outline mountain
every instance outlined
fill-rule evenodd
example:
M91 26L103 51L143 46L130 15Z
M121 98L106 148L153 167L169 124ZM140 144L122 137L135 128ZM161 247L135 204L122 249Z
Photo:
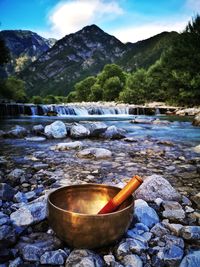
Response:
M129 71L133 71L137 69L138 68L143 68L147 69L150 66L155 63L155 61L159 59L164 50L165 50L169 47L171 42L179 35L177 32L173 31L171 32L163 32L145 40L139 41L135 43L127 43L127 53L117 62L116 63L123 67L124 70Z
M22 73L21 77L26 80L28 88L28 93L31 95L46 95L48 94L67 95L72 88L74 83L89 75L94 75L101 71L104 65L108 63L116 62L116 60L123 56L126 51L126 46L113 36L106 33L95 25L85 27L81 30L75 33L66 36L60 40L50 49L45 53L44 53Z
M5 65L4 72L8 75L12 75L18 73L24 69L27 66L38 58L42 53L46 52L49 48L53 46L56 40L54 39L46 39L31 31L25 30L5 30L0 32L0 38L3 39L6 45L9 50L11 59L9 63Z

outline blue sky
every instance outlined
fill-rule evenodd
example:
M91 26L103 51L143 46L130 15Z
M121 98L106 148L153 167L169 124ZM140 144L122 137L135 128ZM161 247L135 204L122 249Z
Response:
M132 42L148 38L163 31L170 31L175 30L179 32L183 30L189 20L200 12L200 0L0 0L0 30L11 29L28 29L36 32L44 37L53 37L58 39L70 33L75 32L87 25L93 24L97 25L110 34L114 35L123 42L131 41Z

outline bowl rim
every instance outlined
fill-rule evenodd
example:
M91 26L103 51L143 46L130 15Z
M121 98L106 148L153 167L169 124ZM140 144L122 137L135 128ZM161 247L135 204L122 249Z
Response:
M110 213L102 214L91 214L79 213L72 211L63 209L53 204L50 200L51 195L55 193L57 191L63 190L64 188L73 187L85 187L89 185L90 186L105 187L105 186L111 188L119 189L121 190L122 188L115 186L104 184L93 183L89 183L85 184L78 184L63 186L60 187L49 193L47 200L49 205L53 206L54 208L63 212L74 216L89 217L96 217L111 216L112 214L116 214L121 213L131 208L134 204L134 200L133 195L130 195L129 198L131 198L131 203L126 207L120 210L115 211ZM49 210L49 207L48 208Z

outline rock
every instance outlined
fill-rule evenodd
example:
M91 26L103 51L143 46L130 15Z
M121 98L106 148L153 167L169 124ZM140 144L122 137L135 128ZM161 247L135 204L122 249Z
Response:
M111 264L115 263L115 257L112 255L106 255L103 257L106 264L106 266L111 266Z
M200 153L200 145L198 145L194 147L193 146L192 150L197 153Z
M103 261L99 255L87 249L76 249L72 251L66 261L65 266L66 267L82 266L93 267L100 267L104 266Z
M181 238L182 236L185 240L198 241L200 238L200 226L183 226L180 232Z
M34 137L25 137L25 140L35 142L42 142L46 140L46 138L44 137L40 137L36 136Z
M130 121L131 123L146 124L152 124L152 123L154 119L147 119L135 118L134 120Z
M43 134L44 132L44 126L41 124L37 125L34 125L32 129L32 132L35 134Z
M77 153L77 156L80 158L88 158L99 159L103 159L110 158L112 156L112 152L109 150L101 148L87 148L89 149L85 149Z
M181 224L175 224L165 223L166 228L167 228L173 233L177 236L179 236L180 232L181 228L182 230L183 225Z
M13 200L16 202L21 203L22 202L27 203L28 201L26 197L25 193L21 192L16 192L18 193L14 195Z
M200 251L193 251L193 252L185 256L181 262L180 266L178 267L199 267L200 265Z
M183 256L183 249L180 248L180 247L173 245L169 247L168 246L163 249L163 251L159 251L156 257L158 258L158 262L161 262L162 264L163 265L159 265L160 266L172 267L173 266L178 266ZM155 266L154 264L153 266ZM157 265L158 266L158 263Z
M196 204L199 210L200 208L200 192L198 193L194 196L193 195L192 199Z
M169 234L169 230L164 227L161 223L158 223L152 227L150 231L150 232L154 234L154 236L162 237L164 235Z
M117 248L116 255L118 260L124 259L123 258L124 256L132 253L136 253L136 254L140 255L145 251L148 249L148 245L146 241L139 236L136 236L135 234L134 238L127 238L121 242Z
M18 267L23 266L23 262L21 258L19 257L17 257L17 258L9 262L9 267Z
M1 199L5 201L12 201L14 196L16 192L14 188L5 183L0 183L0 199Z
M4 212L0 212L0 226L5 224L9 224L10 223L10 219L8 215L3 213Z
M174 143L170 141L164 140L160 140L162 141L158 141L157 144L161 145L170 146L174 146Z
M28 133L28 131L26 130L27 129L21 126L17 125L16 126L11 128L11 130L7 132L7 135L12 138L21 138L25 137Z
M125 142L133 143L138 142L138 139L131 137L127 137L123 139Z
M43 170L48 168L50 166L48 164L44 163L37 163L33 165L33 169L38 170Z
M67 134L67 132L65 124L61 121L56 121L51 124L46 126L45 127L44 132L46 135L46 136L51 138L52 137L57 139L58 138L65 138Z
M184 210L183 210L181 205L177 202L173 201L165 201L163 204L164 209L163 214L162 212L163 217L168 218L170 220L175 221L173 220L177 221L175 220L181 220L185 218L185 214Z
M89 124L85 124L88 126L85 126L89 129L90 133L90 136L95 137L97 137L105 132L108 127L105 123L101 122L90 122Z
M58 265L63 265L65 261L68 256L66 252L64 250L60 249L59 250L53 251L48 251L43 254L40 258L40 262L41 264Z
M62 243L57 237L53 236L50 234L40 232L38 233L34 233L30 234L27 236L23 236L19 242L17 243L16 248L19 249L20 253L23 257L24 260L32 262L39 261L41 256L47 251L50 251L58 249L62 244Z
M123 266L138 267L143 267L143 263L139 256L134 254L130 254L132 255L127 255L120 261L125 265Z
M12 185L14 185L18 184L20 180L23 181L21 180L26 180L25 175L25 171L21 169L17 168L15 169L8 174L7 179L10 181Z
M174 200L178 201L181 200L181 195L172 187L168 181L161 176L159 175L153 175L146 178L143 183L135 193L136 200L138 198L144 199L142 200L153 202L156 198L160 198L164 200Z
M138 223L139 222L140 222L151 228L154 225L159 222L159 218L155 210L148 205L145 201L141 199L137 199L136 201L135 199L134 217Z
M86 137L90 135L90 133L89 129L88 129L84 126L80 124L77 123L71 127L70 132L70 136L73 138L82 138Z
M117 126L111 125L113 126L108 127L106 131L104 131L106 132L102 134L101 137L108 139L121 139L125 137L125 132L126 134L125 130L115 127Z
M52 150L56 150L63 151L73 149L81 149L83 147L83 143L79 141L74 141L76 142L59 143L57 145L50 148Z
M170 246L174 245L179 247L183 249L184 249L184 240L182 238L175 236L174 236L170 234L166 234L162 239L165 243L166 245L170 247Z
M195 126L200 126L200 113L198 113L194 118L192 124Z
M170 122L166 120L155 119L157 120L153 120L152 124L157 125L166 125L170 124Z
M16 236L16 232L14 228L10 225L5 224L1 226L0 227L0 250L4 248L6 248L14 244L15 244L17 235Z
M14 224L18 226L28 226L39 222L43 220L47 217L47 200L39 201L36 200L28 204L25 204L15 212L11 213L10 217Z

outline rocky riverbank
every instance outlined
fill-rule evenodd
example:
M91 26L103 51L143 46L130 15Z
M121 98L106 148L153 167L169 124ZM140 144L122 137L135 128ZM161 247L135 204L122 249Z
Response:
M0 144L3 151L0 160L1 169L0 174L0 260L1 266L75 266L87 266L91 267L112 266L116 267L125 266L142 266L149 267L176 266L187 267L200 265L200 205L200 183L199 178L200 168L199 146L192 148L186 144L152 138L138 139L126 136L126 132L122 129L102 123L64 124L61 120L46 126L36 125L29 132L25 127L18 126L6 132L1 132ZM65 185L88 183L105 183L122 187L135 173L144 178L144 183L135 193L135 204L133 220L129 229L122 239L109 247L93 251L84 249L74 249L61 242L49 226L47 219L46 201L48 193L55 188Z

